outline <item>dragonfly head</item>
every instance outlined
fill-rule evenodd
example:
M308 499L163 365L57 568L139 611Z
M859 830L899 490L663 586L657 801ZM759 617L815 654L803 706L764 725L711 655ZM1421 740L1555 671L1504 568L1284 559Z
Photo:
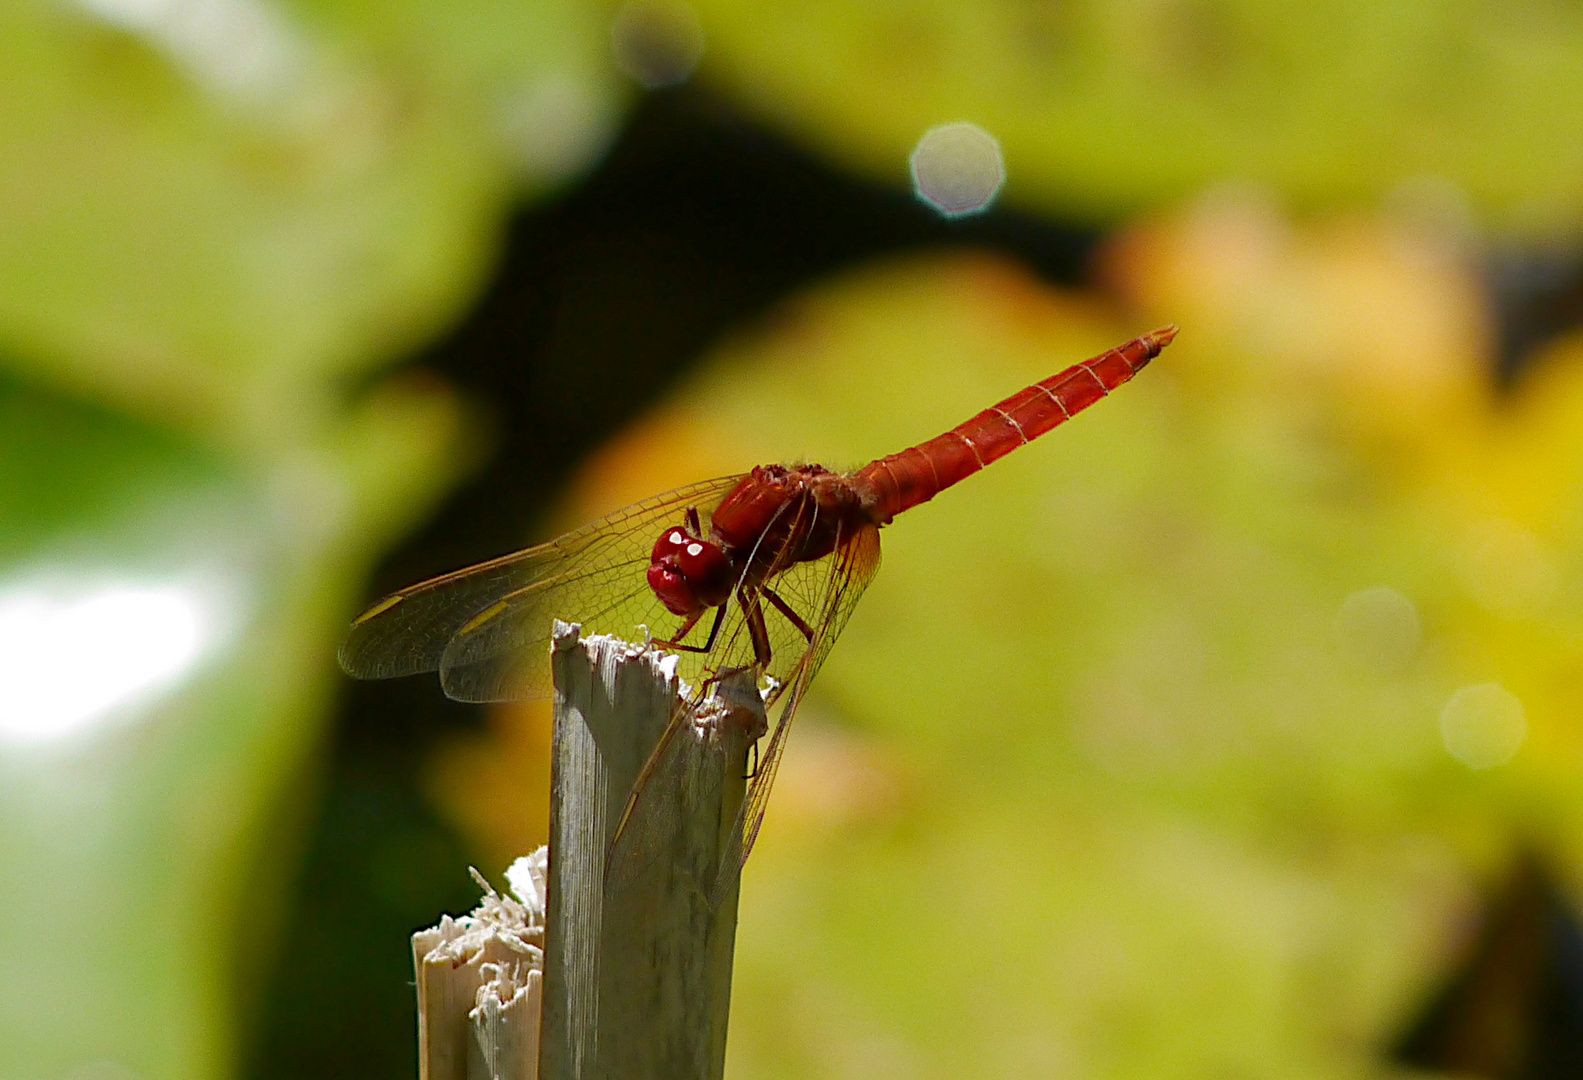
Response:
M650 587L668 610L677 615L687 617L723 603L729 599L735 576L730 559L719 545L693 535L682 527L670 527L654 545L647 577Z

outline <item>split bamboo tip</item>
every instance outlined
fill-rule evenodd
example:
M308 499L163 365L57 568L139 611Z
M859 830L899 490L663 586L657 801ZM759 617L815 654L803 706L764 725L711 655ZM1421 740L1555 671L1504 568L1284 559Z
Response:
M418 1005L420 1080L536 1080L543 979L547 851L544 847L516 861L506 873L510 893L499 894L476 870L471 871L485 893L476 909L461 917L443 916L437 926L416 932L412 937Z

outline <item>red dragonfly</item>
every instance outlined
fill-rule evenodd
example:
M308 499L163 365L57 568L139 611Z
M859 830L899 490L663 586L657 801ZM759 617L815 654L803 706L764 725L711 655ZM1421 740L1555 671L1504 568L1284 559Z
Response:
M445 694L462 701L489 702L542 696L550 692L550 635L557 617L622 637L667 630L654 644L678 652L681 676L700 692L728 672L755 670L768 706L781 705L773 730L753 775L721 873L736 872L753 847L796 708L880 562L878 530L892 519L1074 416L1131 378L1177 336L1173 325L1138 338L1016 393L936 438L845 474L813 464L760 466L747 473L694 484L644 501L541 545L418 583L382 600L356 619L338 655L346 672L370 680L438 670ZM664 771L657 762L678 725L674 722L642 773L650 782ZM633 791L620 830L631 820L640 791Z

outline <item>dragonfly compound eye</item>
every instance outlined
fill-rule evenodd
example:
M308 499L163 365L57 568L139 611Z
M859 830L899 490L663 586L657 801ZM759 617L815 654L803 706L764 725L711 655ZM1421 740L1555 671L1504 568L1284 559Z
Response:
M664 560L652 563L647 572L647 580L650 587L667 609L674 614L685 617L695 614L705 606L698 602L697 597L676 565L673 557L668 557Z
M729 599L735 577L730 560L720 546L709 542L693 540L688 542L676 556L681 571L700 603L706 606L715 606Z
M680 527L667 530L655 544L647 577L650 587L672 613L685 616L725 602L729 597L734 578L729 558L719 546L691 535Z

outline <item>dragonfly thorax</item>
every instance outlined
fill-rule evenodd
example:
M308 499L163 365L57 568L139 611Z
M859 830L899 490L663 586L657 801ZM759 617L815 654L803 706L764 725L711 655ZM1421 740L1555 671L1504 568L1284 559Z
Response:
M667 529L654 546L647 578L650 587L668 610L677 615L687 617L723 603L729 598L736 577L730 558L718 544L694 535L679 525Z

